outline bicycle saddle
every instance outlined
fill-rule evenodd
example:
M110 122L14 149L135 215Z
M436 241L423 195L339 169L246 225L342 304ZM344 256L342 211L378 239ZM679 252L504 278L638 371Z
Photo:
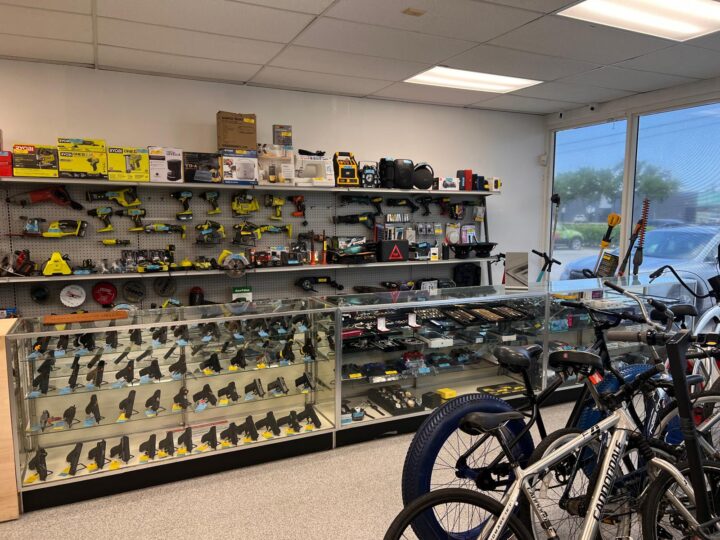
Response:
M474 412L466 415L462 418L459 426L462 431L471 435L479 435L482 433L487 433L499 428L508 421L524 419L524 415L517 411L507 411L509 412L495 413Z
M554 368L561 370L572 368L573 371L588 374L594 371L603 372L603 366L602 359L597 355L587 351L567 350L555 351L549 354L549 365Z
M497 359L499 364L510 371L517 372L528 369L533 362L539 358L542 352L542 347L539 345L530 345L526 346L498 346L492 352Z

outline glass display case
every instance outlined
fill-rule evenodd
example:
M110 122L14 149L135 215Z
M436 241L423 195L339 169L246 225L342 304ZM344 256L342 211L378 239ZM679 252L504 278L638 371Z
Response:
M337 443L337 436L361 441L366 432L349 428L368 425L367 436L402 424L401 420L424 416L454 396L482 391L505 399L520 396L526 387L522 375L500 367L492 352L497 345L538 345L538 362L530 368L529 383L539 391L553 374L547 370L547 354L559 348L586 348L594 343L594 330L586 311L563 305L562 300L581 300L606 311L638 311L638 305L605 287L599 279L539 284L521 292L498 286L358 294L291 300L273 300L130 312L124 319L46 325L43 318L18 319L4 341L12 392L11 402L18 490L31 494L38 488L179 461L326 434L328 448ZM618 280L618 284L638 294L653 296L668 304L692 303L692 296L669 277L650 281L647 277ZM612 360L633 364L649 361L651 351L639 344L611 343Z
M696 299L671 276L665 276L652 280L646 275L621 278L569 280L551 282L548 287L547 340L545 349L548 353L559 349L582 349L591 347L597 338L589 314L584 310L562 305L563 300L582 300L588 306L608 312L631 312L639 315L640 308L636 302L630 298L604 286L604 281L609 281L637 295L642 299L654 298L671 307L680 304L696 305ZM639 343L609 342L607 344L611 360L621 366L650 362L654 351L647 345ZM622 326L627 329L642 329L641 325L625 321ZM693 291L697 291L697 282L689 279L685 281ZM576 384L573 378L566 382L566 386ZM647 311L652 317L652 309L646 304ZM548 372L546 377L552 377L552 373Z
M491 351L498 345L542 345L546 295L542 289L512 293L499 286L444 289L434 291L417 291L347 295L326 299L337 304L341 317L341 363L337 369L341 377L339 403L340 427L349 427L371 422L425 414L455 396L475 392L484 392L504 397L520 394L525 388L521 375L507 371L499 366ZM532 384L538 388L543 384L540 364L531 375Z
M79 324L45 325L42 319L21 319L6 339L8 354L15 380L15 427L19 485L22 490L134 468L221 452L228 452L279 439L305 437L335 428L335 310L315 298L214 305L133 312L126 319Z

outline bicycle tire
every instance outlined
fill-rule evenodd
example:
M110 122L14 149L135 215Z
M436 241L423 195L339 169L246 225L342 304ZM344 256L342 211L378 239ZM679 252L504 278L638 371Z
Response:
M418 533L415 529L414 522L423 521L423 515L432 508L440 505L457 503L469 505L484 509L491 515L498 516L503 510L502 504L496 500L476 491L459 488L448 488L429 492L413 501L408 505L396 516L385 535L383 540L398 540L405 538L404 534L410 526L417 535L409 538L419 538L423 540L477 538L477 535L471 536L464 535L460 532L450 535L427 535L423 533ZM519 540L533 540L533 537L517 516L510 515L507 524L509 531ZM507 539L506 533L502 538Z
M403 502L405 506L415 499L431 491L432 474L439 455L448 440L459 427L461 419L466 415L473 412L481 412L496 413L514 411L513 407L502 399L482 393L472 393L463 395L449 401L437 409L425 420L416 433L408 449L403 467L402 482L402 492ZM514 447L516 451L515 458L522 463L526 462L535 447L529 431L518 442ZM506 425L512 436L517 435L526 424L521 420L513 420Z
M674 401L660 411L655 431L653 435L669 444L677 445L683 441L680 425L676 404ZM696 423L706 418L715 411L720 411L720 391L710 390L691 396L691 400L696 418ZM720 447L720 422L712 428L712 439L713 447ZM711 455L707 458L716 458Z
M673 505L663 500L666 494L672 487L676 480L668 472L662 471L649 486L642 510L642 533L643 539L648 540L675 538L670 532L670 527L680 527L684 521L676 516L672 518ZM712 475L709 485L715 487L711 500L720 501L718 491L720 484L720 462L708 461L703 464L703 470ZM689 467L687 463L676 465L685 478L689 473ZM685 531L679 531L679 537L683 538L687 536ZM664 516L668 516L668 523L664 523ZM718 509L716 508L714 514L718 516ZM663 531L659 536L658 530Z

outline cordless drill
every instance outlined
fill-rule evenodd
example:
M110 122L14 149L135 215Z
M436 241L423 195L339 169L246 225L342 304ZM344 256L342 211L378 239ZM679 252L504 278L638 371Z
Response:
M128 230L131 232L140 232L144 231L144 225L142 219L146 214L146 210L141 208L125 208L127 209L117 210L116 209L115 214L121 216L128 217L133 221L133 226Z
M207 191L200 194L200 198L208 202L211 206L211 210L207 211L208 215L216 215L222 213L218 203L219 195L220 195L218 191Z
M103 228L98 229L98 233L110 232L114 230L110 218L113 214L113 209L108 206L90 210L86 213L90 216L96 217L102 221L104 225Z
M293 217L302 217L303 219L302 225L307 227L308 223L306 217L306 210L305 199L303 195L297 195L295 196L288 196L287 199L289 201L295 206L296 210L292 214Z
M267 194L269 195L265 195L264 206L274 208L274 216L270 216L270 219L279 221L282 220L282 208L285 203L285 199L281 197L277 197L271 194Z
M194 194L190 191L175 191L170 194L171 197L177 200L181 203L183 207L182 211L176 214L176 219L180 221L189 221L193 219L193 214L190 208L190 201Z

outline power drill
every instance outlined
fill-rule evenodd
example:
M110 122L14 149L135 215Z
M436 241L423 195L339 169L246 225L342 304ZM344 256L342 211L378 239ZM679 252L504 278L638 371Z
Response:
M90 210L86 213L90 216L96 217L102 221L105 227L98 229L97 233L101 233L110 232L114 230L110 218L113 214L112 208L108 206Z
M287 200L291 202L295 205L296 210L292 214L293 217L302 217L303 219L302 225L307 227L308 223L306 217L306 209L305 200L303 195L298 195L296 196L288 196Z
M190 208L190 201L194 194L190 191L175 191L170 194L171 197L177 200L181 203L183 207L182 211L176 214L176 219L180 221L189 221L193 219L193 214Z
M93 172L97 172L97 167L100 161L97 157L91 157L86 160L91 166L93 171Z
M208 215L216 215L222 213L218 203L219 195L220 195L218 191L207 191L200 194L200 198L204 200L210 204L212 208L208 211Z
M281 197L277 197L271 194L265 195L264 204L265 207L272 207L275 211L274 216L270 216L270 219L279 221L282 220L282 208L285 203L285 199Z
M146 210L141 208L127 208L125 209L115 211L115 214L121 216L128 217L133 221L133 226L128 230L131 232L144 232L144 225L142 219L146 214Z

